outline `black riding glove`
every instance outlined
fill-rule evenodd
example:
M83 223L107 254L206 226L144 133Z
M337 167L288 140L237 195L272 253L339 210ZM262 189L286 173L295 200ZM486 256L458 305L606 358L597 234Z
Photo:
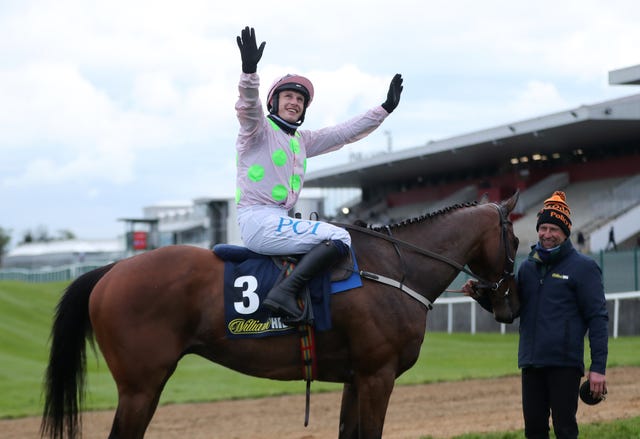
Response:
M391 81L386 100L382 105L382 106L388 113L392 113L397 106L400 100L400 96L403 89L402 83L403 81L401 74L396 74Z
M254 28L247 27L241 31L241 36L237 36L237 43L240 50L242 62L242 71L245 73L255 73L257 70L257 65L261 58L266 42L262 42L259 48L257 46Z

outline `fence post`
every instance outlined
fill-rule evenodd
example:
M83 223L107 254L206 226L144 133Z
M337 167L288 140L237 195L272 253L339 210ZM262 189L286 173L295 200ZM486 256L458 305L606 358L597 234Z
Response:
M471 302L471 334L476 334L476 302L475 300Z
M635 291L639 291L639 282L638 263L638 254L640 250L640 247L636 246L634 249L634 286Z
M601 270L603 279L603 283L606 275L605 273L604 264L604 250L600 250L599 255L599 263Z
M618 338L619 320L619 306L620 300L621 299L618 298L614 299L614 309L613 338L616 339Z

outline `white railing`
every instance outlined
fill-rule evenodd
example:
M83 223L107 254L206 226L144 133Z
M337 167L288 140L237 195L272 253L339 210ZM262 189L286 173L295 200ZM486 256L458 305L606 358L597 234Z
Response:
M620 301L623 300L636 298L640 298L640 291L636 291L634 292L628 292L610 293L605 295L607 300L613 300L614 302L613 330L613 338L618 338L619 318Z
M105 265L110 262L89 264L74 264L57 267L50 267L39 269L4 268L0 270L0 280L12 280L28 282L56 282L69 281L87 272Z
M477 302L471 298L466 297L453 297L439 298L434 304L434 306L447 306L447 332L452 334L454 321L453 314L453 305L467 303L470 305L470 333L476 334L476 314ZM619 328L620 301L624 300L640 298L640 291L633 291L629 292L607 293L605 297L607 301L613 301L614 305L613 318L613 338L618 338ZM500 326L500 331L503 335L506 331L506 324L502 323Z

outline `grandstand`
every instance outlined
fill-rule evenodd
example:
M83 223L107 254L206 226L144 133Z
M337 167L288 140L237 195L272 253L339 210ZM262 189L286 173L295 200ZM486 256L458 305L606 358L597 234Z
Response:
M613 226L621 242L620 248L628 247L635 244L638 231L635 227L622 227L620 219L630 212L637 218L638 213L633 209L638 207L640 196L640 174L629 177L625 176L591 180L571 183L567 175L564 184L559 184L554 187L565 191L569 205L572 211L573 235L577 235L580 230L586 238L586 248L593 252L597 252L606 248L609 227ZM554 189L542 191L536 191L533 203L514 224L514 229L521 242L521 251L527 251L537 240L535 229L537 214L542 202ZM604 234L604 240L600 239L595 242L591 237ZM629 195L621 189L630 187L634 190Z
M422 215L449 205L477 200L486 193L493 202L506 198L518 189L521 193L514 224L515 230L521 241L520 252L528 252L528 245L536 241L535 220L540 203L555 190L562 189L567 193L568 202L573 211L574 231L580 230L587 238L587 250L597 252L605 248L610 227L614 227L621 248L634 247L640 237L640 94L588 105L442 140L307 174L305 186L330 190L352 188L360 189L361 195L355 202L336 213L340 221L349 221L358 218L371 223L386 223ZM610 72L610 84L640 84L640 65Z

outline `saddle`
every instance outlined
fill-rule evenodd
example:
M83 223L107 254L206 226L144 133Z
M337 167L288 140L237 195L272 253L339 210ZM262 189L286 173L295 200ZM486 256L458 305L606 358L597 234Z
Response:
M265 258L270 258L277 267L283 267L289 262L295 265L304 255L299 254L285 255L266 255L255 252L243 246L228 244L216 244L213 248L213 252L224 261L235 262L242 262L248 259ZM353 250L347 255L342 257L333 267L330 272L330 279L331 283L345 281L353 275L355 267Z
M330 321L328 304L330 295L362 286L362 280L359 273L356 259L352 250L350 254L339 259L332 269L313 278L298 295L299 304L303 312L303 320L281 320L285 325L297 326L303 322L320 327L327 326ZM244 272L243 276L251 275L256 277L259 286L256 291L261 298L265 297L272 287L284 279L293 269L297 263L304 255L299 254L274 256L257 253L243 246L224 244L218 244L213 247L213 252L225 262L225 279L232 275L227 273L228 269L235 266L233 276L237 278L239 269Z

